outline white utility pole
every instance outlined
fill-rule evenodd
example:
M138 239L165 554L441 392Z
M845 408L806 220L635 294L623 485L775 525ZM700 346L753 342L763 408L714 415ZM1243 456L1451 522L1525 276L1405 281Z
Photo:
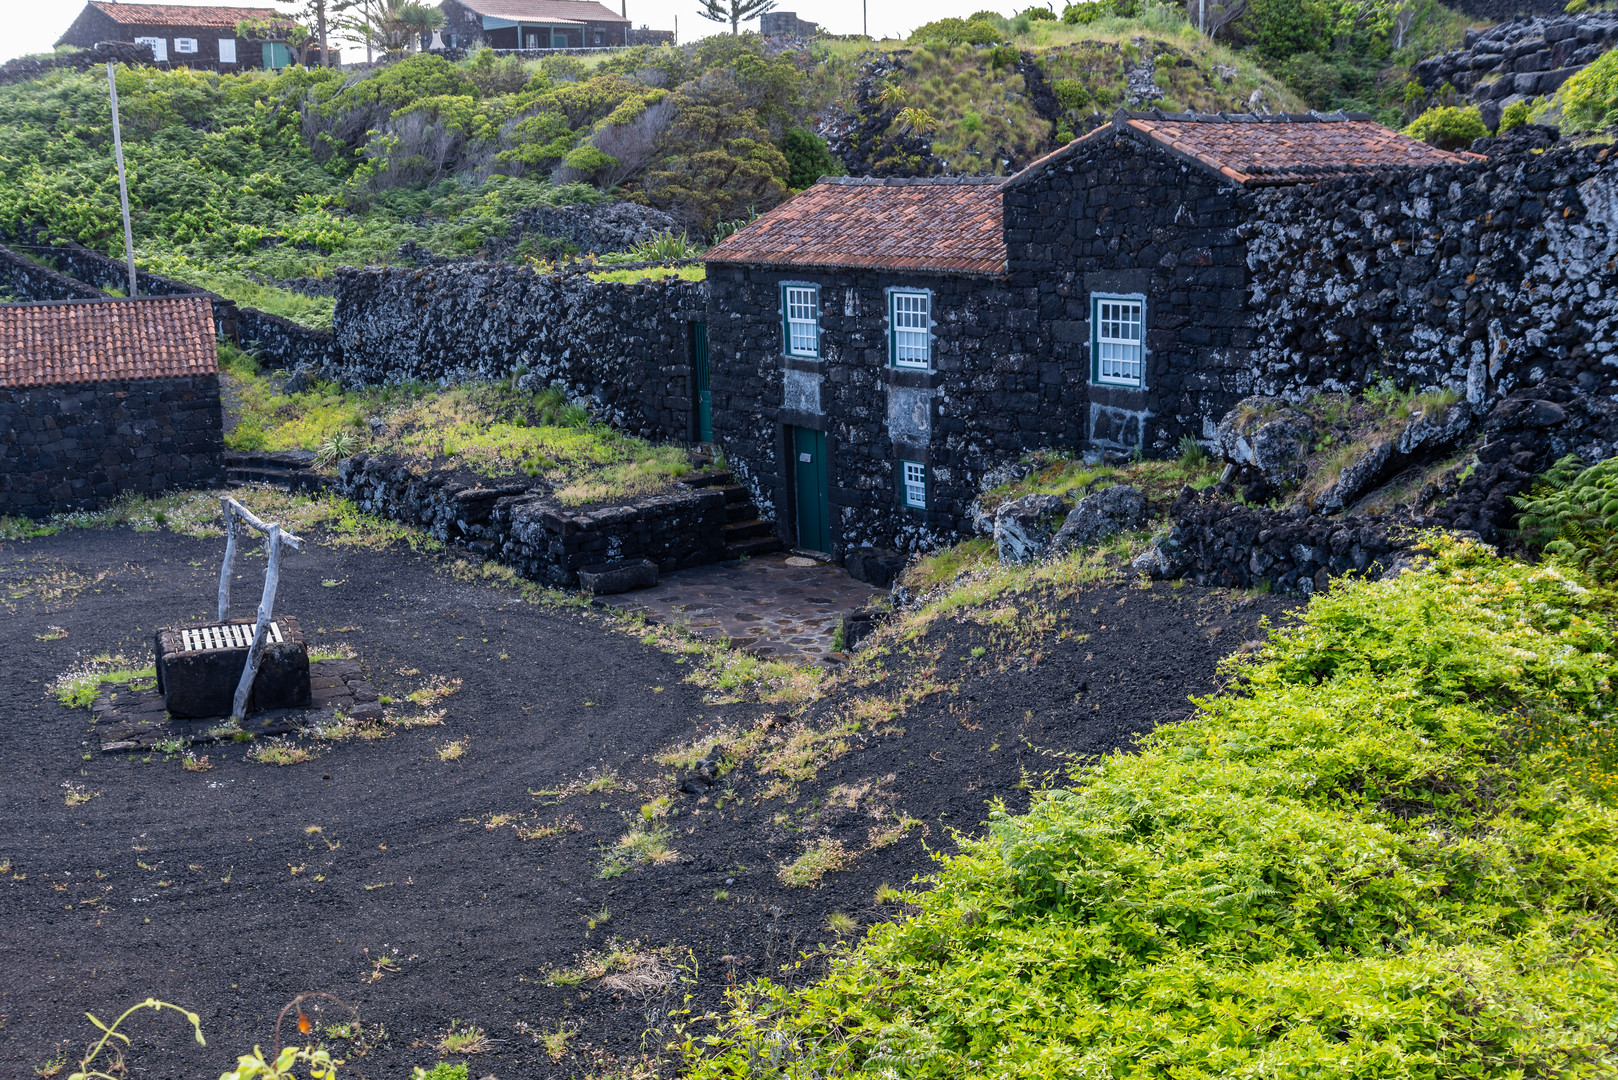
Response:
M128 275L128 296L134 299L137 295L137 275L133 253L131 223L124 158L121 143L121 135L114 63L109 61L107 68L111 104L112 124L121 203L123 228Z

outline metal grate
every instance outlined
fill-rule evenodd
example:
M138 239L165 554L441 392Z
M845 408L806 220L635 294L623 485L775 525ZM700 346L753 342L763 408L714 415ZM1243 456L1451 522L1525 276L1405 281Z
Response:
M250 647L253 638L254 624L224 624L182 629L182 652L192 652L226 649L242 649ZM282 644L284 640L278 623L271 621L267 627L266 644Z

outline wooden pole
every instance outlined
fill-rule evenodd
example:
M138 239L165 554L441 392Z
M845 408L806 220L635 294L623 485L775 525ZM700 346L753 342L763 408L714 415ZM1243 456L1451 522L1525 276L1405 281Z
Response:
M236 541L236 519L231 506L232 500L228 497L221 497L221 505L224 516L227 535L227 541L218 590L218 621L223 622L228 616L230 593L230 585Z
M121 144L121 133L114 61L107 64L111 107L113 135L118 176L128 277L128 296L134 299L137 295L137 275L133 253L131 223L124 157Z
M279 525L271 525L267 542L268 560L264 591L258 611L253 638L243 673L233 698L232 717L240 720L246 719L248 703L261 659L264 644L271 618L279 576L282 536Z

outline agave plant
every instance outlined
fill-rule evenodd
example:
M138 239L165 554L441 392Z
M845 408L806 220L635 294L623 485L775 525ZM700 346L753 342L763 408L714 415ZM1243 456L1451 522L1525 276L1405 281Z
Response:
M361 444L357 433L343 430L335 432L322 441L316 452L314 463L318 468L325 469L357 452Z

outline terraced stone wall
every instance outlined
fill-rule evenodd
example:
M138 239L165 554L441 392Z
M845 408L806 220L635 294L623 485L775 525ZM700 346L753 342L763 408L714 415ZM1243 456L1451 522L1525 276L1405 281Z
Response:
M0 516L43 517L56 512L103 507L119 496L131 493L149 495L175 488L219 486L225 479L221 405L217 375L195 378L123 381L66 386L0 388Z
M1256 333L1253 392L1285 396L1313 387L1357 392L1385 376L1401 386L1455 389L1477 405L1491 404L1512 390L1556 375L1589 392L1610 385L1618 375L1618 275L1618 172L1605 149L1556 147L1535 153L1528 132L1485 162L1426 171L1359 176L1314 186L1263 190L1249 197L1249 217L1239 230L1246 243Z
M701 476L624 505L567 508L553 499L543 485L488 486L473 477L430 473L398 459L358 454L341 463L334 489L366 511L421 527L442 542L462 544L516 568L523 576L554 586L576 586L581 568L626 559L650 559L664 573L725 560L726 499L723 490L704 486Z
M599 283L582 274L542 274L510 264L477 263L417 270L382 268L341 270L334 326L340 356L330 370L347 383L385 383L404 379L439 380L526 378L539 387L560 382L571 396L588 400L595 416L624 432L661 440L694 439L694 389L691 383L691 324L707 319L707 291L704 283L670 279L630 283Z

